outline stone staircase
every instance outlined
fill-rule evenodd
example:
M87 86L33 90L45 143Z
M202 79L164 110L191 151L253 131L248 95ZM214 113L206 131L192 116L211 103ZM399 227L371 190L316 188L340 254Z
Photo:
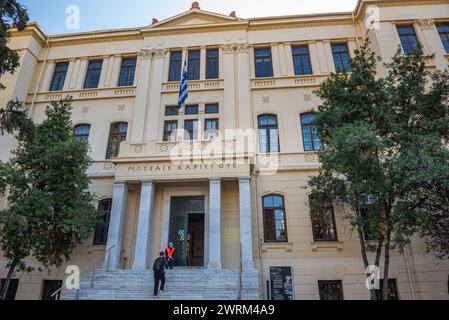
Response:
M96 270L94 280L94 284L92 288L92 274L81 280L81 288L77 296L76 290L63 292L62 300L74 300L78 298L82 300L235 300L240 299L251 300L260 299L258 270L243 273L242 289L239 288L240 278L240 271L235 269L213 270L194 268L177 268L166 271L166 279L165 290L156 297L153 296L154 280L153 272L149 270L109 270Z

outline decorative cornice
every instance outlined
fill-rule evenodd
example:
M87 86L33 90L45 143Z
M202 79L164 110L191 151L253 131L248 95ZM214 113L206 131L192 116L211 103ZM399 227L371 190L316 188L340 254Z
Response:
M224 54L241 53L246 53L249 51L250 45L251 44L245 43L233 43L231 44L225 44L220 46L221 49Z
M143 40L143 36L140 34L136 35L121 35L97 37L83 38L79 38L65 39L61 38L55 39L50 38L50 46L63 46L72 45L89 44L98 43L113 42L124 41Z

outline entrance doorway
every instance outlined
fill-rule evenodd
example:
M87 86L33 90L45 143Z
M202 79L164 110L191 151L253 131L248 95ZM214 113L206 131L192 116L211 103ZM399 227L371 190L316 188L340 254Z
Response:
M205 197L171 197L170 216L169 241L174 242L175 252L175 266L204 266L205 236Z

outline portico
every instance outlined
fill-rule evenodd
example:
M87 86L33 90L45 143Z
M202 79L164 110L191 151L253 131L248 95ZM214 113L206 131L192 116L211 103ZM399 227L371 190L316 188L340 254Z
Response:
M117 169L121 172L126 171L128 176L116 181L114 186L113 199L108 232L107 250L103 268L116 269L127 268L137 270L150 269L153 261L169 242L174 242L179 266L198 266L214 270L230 268L236 269L242 266L243 270L254 269L252 242L251 200L250 175L243 175L237 171L233 177L224 165L221 177L213 174L195 179L180 179L181 171L176 175L166 174L162 177L154 173L151 179L148 173L144 173L134 165L119 165ZM126 249L123 244L125 225L132 230L133 245ZM129 201L136 201L135 213L129 212ZM128 195L130 186L139 196L131 199ZM141 178L136 180L137 172L140 172ZM163 164L152 164L154 171L154 166ZM238 197L238 203L234 200ZM242 258L240 262L240 251Z

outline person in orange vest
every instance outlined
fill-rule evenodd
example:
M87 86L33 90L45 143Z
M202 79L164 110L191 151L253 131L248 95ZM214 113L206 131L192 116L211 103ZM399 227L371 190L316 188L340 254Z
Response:
M174 252L175 250L173 242L170 242L166 248L165 251L165 256L168 263L168 267L171 269L173 269L175 260L174 256Z

